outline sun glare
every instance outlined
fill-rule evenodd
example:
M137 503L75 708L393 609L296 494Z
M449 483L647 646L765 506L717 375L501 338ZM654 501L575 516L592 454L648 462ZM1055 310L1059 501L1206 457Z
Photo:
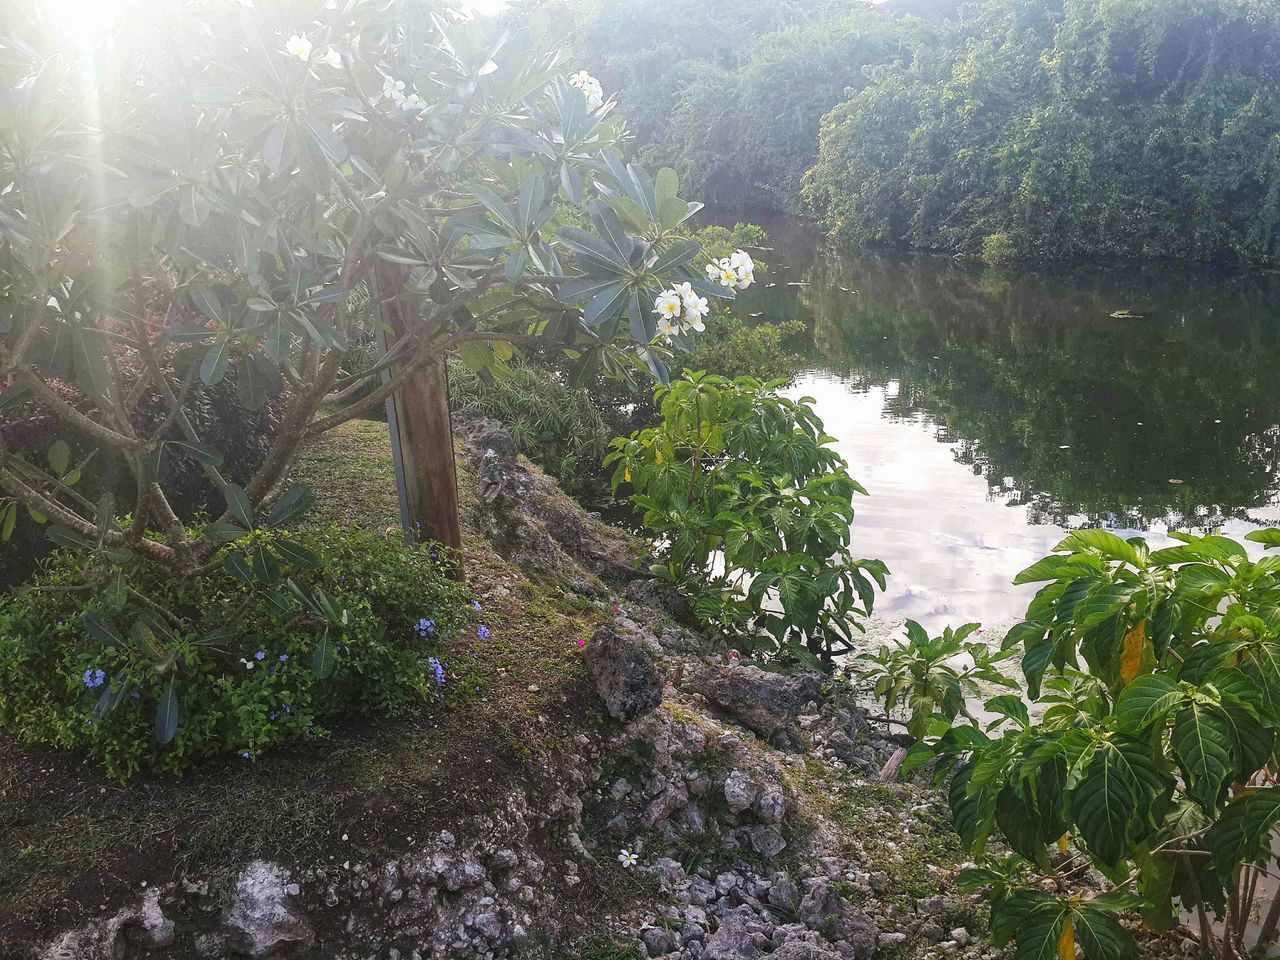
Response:
M122 15L129 4L124 0L45 0L67 29L84 38L89 38L108 27Z

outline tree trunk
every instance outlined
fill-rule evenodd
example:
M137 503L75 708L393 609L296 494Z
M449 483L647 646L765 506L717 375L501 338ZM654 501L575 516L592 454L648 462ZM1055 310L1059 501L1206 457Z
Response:
M387 398L387 410L403 528L407 542L435 541L455 551L454 575L461 577L461 535L453 437L448 402L448 382L444 356L440 357ZM403 274L392 264L375 267L373 292L385 329L385 341L397 342L411 326L402 300L388 298L403 285Z

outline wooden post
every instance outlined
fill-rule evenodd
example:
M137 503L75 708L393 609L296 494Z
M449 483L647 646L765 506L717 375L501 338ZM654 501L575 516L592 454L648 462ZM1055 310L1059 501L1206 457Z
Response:
M386 406L399 499L402 528L407 542L435 541L458 552L462 546L453 437L448 402L447 371L443 355L387 397ZM384 353L388 342L397 342L413 324L403 301L394 297L404 284L405 269L391 264L380 264L373 270L372 295L384 328L378 333ZM459 551L454 575L461 577L462 567Z

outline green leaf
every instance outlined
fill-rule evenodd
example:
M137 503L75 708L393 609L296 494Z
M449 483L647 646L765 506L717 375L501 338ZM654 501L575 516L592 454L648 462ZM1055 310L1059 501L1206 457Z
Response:
M270 586L279 582L281 575L279 560L273 551L265 546L260 546L250 554L250 562L254 578L260 583Z
M1248 532L1243 538L1248 541L1263 544L1267 549L1280 548L1280 529L1271 528Z
M1015 720L1019 727L1024 728L1029 725L1029 714L1027 706L1020 696L1010 694L1005 694L989 699L984 705L989 712Z
M1149 674L1137 678L1127 685L1117 698L1114 710L1118 728L1126 733L1137 734L1154 725L1162 723L1170 712L1182 701L1184 695L1176 684L1161 674Z
M1164 785L1148 746L1138 741L1117 740L1099 742L1081 780L1071 792L1071 806L1076 824L1088 850L1103 868L1118 866L1129 853L1129 843L1140 834L1140 823L1151 816L1153 805Z
M59 439L50 444L47 456L49 465L55 476L62 478L67 472L69 462L70 448L65 440Z
M221 452L212 446L183 439L167 440L165 445L177 446L182 452L201 463L220 469L223 464L223 456Z
M1082 529L1073 532L1067 540L1073 540L1082 547L1097 550L1110 559L1118 560L1136 567L1142 567L1143 563L1135 548L1117 535L1106 530L1098 529Z
M127 644L115 626L99 612L89 611L83 614L81 620L83 626L90 637L103 643L121 648L126 648Z
M1230 722L1217 707L1191 699L1176 715L1171 738L1172 751L1187 782L1187 793L1208 812L1216 810L1228 785L1227 780L1234 766L1231 755L1233 738Z
M318 569L323 566L323 562L319 556L313 552L294 543L287 539L282 538L272 541L272 547L284 562L295 568L305 570Z
M1245 864L1261 864L1270 859L1272 830L1280 820L1280 787L1266 787L1234 799L1224 810L1207 835L1206 843L1212 854L1214 869L1225 884L1234 884L1240 867Z
M1016 929L1016 941L1015 960L1055 960L1058 956L1059 942L1069 915L1068 909L1059 901L1051 899L1036 905L1022 918Z
M229 341L224 338L218 338L206 351L201 361L199 372L201 380L208 385L216 385L224 379L229 359L230 349Z
M253 510L246 492L241 486L233 483L227 483L223 488L222 492L229 511L245 528L252 529L253 525Z
M1104 894L1091 900L1072 912L1072 924L1075 937L1088 960L1129 960L1134 957L1136 948L1132 937L1111 914L1111 908L1102 902L1108 895ZM1132 904L1123 909L1133 909Z
M326 628L319 639L312 655L311 662L312 674L319 679L325 679L332 675L335 667L335 652L328 627Z
M299 519L309 511L314 502L314 495L309 487L302 485L294 485L277 500L268 517L267 525L271 527L285 526Z
M155 719L155 734L157 742L161 745L167 745L172 741L176 733L179 719L179 707L176 692L176 678L171 677L165 688L158 704Z

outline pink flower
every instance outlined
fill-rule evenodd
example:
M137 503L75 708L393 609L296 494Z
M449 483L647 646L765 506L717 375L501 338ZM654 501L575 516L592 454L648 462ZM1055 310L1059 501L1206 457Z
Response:
M579 639L575 642L578 648L582 648L586 645L586 641L583 639Z
M612 605L612 609L614 613L621 613L621 608L619 604L616 603Z

